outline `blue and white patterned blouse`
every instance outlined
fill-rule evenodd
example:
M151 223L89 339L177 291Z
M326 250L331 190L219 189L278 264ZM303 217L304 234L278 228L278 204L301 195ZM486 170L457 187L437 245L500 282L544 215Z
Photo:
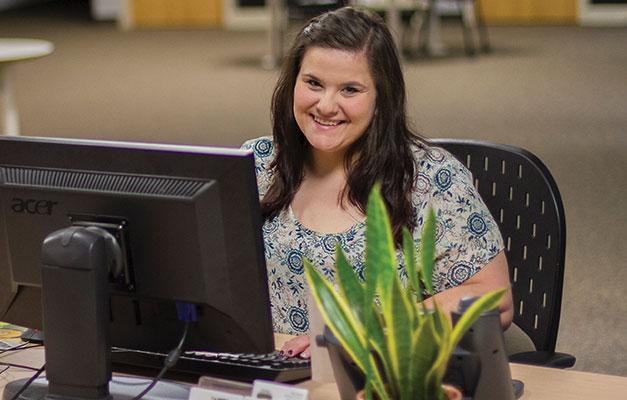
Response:
M454 156L442 149L433 147L427 150L417 149L414 154L419 169L415 180L412 201L417 218L417 227L414 232L417 250L429 203L436 212L436 254L439 258L433 273L434 290L438 292L461 284L478 271L503 249L503 242L498 227L473 185L472 175ZM263 231L274 331L294 335L308 333L309 321L306 301L308 287L301 257L306 257L327 279L334 283L335 245L339 240L349 262L363 279L365 236L365 222L359 222L345 231L333 234L323 234L307 229L295 217L290 206L278 214L274 219L265 221ZM254 150L257 178L260 200L264 196L271 183L273 172L268 168L275 156L273 140L269 136L247 141L241 148ZM402 261L402 254L399 250L399 273L402 280L406 282L406 275Z

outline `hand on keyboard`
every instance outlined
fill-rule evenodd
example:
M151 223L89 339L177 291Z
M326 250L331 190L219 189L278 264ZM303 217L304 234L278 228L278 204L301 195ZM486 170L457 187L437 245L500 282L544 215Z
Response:
M264 379L282 381L287 381L303 379L310 377L311 361L295 357L289 357L278 351L266 354L240 353L222 353L190 351L191 352L185 352L183 357L187 357L195 359L203 359L209 362L215 362L224 365L247 367L251 368L249 372L254 374L255 369L260 374L259 379ZM232 377L234 380L238 377Z
M209 360L219 361L245 365L260 366L265 365L280 368L287 366L309 366L310 364L309 360L304 360L287 356L278 351L266 354L242 353L222 353L195 351L189 351L184 353L186 356L190 356L196 358L202 358Z
M282 346L281 350L281 354L285 355L288 357L295 357L299 356L303 359L308 359L311 357L309 348L310 344L310 339L309 335L300 335L289 340Z

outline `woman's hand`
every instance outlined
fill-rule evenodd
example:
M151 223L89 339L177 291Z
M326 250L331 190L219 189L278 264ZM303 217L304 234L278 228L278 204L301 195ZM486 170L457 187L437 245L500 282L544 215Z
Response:
M309 359L311 356L309 348L310 344L310 340L309 335L302 335L292 338L284 344L279 352L284 355L288 357L294 357L299 356L304 359Z

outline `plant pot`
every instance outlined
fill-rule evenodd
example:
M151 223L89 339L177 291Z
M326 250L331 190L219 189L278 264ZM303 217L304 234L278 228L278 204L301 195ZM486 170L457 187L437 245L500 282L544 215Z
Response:
M461 400L463 396L461 391L453 386L444 384L443 386L444 394L444 400ZM363 389L356 393L356 400L365 400L365 392Z
M351 399L365 399L365 393L362 389L365 384L365 378L363 373L352 360L348 354L327 326L324 326L323 335L317 336L318 345L326 347L330 358L336 383L340 394L340 398L344 400ZM463 396L461 391L455 387L447 384L443 385L446 400L461 400Z

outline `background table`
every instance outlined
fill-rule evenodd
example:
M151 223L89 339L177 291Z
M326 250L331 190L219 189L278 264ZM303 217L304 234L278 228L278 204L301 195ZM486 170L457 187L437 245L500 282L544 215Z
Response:
M3 123L1 133L7 135L19 135L20 131L17 105L15 101L12 78L14 64L19 61L37 58L50 54L54 51L54 45L50 42L42 40L32 39L0 38L0 94L2 95Z

